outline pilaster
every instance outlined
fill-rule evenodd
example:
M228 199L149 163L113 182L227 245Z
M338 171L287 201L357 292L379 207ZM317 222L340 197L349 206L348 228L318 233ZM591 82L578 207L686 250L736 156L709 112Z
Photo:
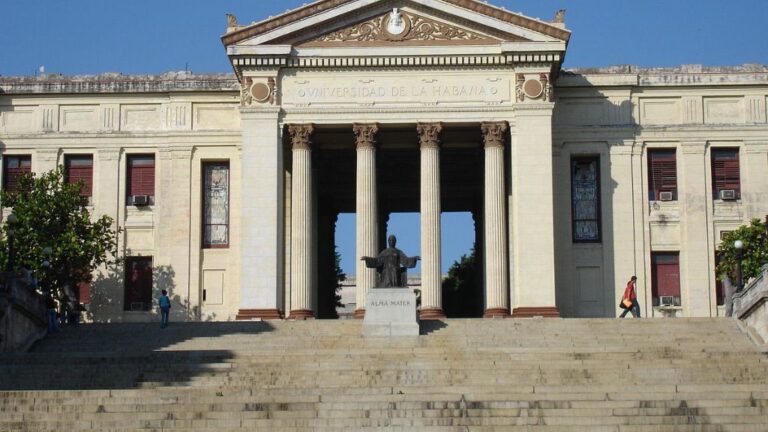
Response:
M420 173L421 179L420 209L422 267L422 289L420 319L437 319L445 317L442 309L441 274L441 227L440 223L441 215L440 190L440 137L443 127L441 123L421 123L416 126L420 141L421 167Z
M265 318L272 319L282 317L280 307L283 303L283 261L284 257L283 212L283 183L284 177L281 129L278 122L279 108L255 108L241 107L241 120L243 135L241 182L242 186L241 210L242 232L240 294L240 308L237 319Z
M496 123L482 123L481 130L483 135L485 158L484 223L483 253L485 269L485 304L484 317L489 318L510 316L507 264L507 242L505 198L505 178L504 159L505 145L509 128L506 122Z
M714 293L710 291L711 279L714 275L712 268L713 259L710 255L709 241L711 221L709 220L708 203L712 198L708 192L707 181L706 141L696 142L683 142L681 146L681 159L679 166L681 173L680 195L681 221L681 245L685 245L685 249L680 251L681 302L686 316L710 316L710 305L713 301Z
M366 294L375 286L376 278L376 270L367 268L364 261L359 260L364 256L375 257L379 254L378 235L378 218L376 170L376 138L379 128L378 124L354 124L353 129L356 139L356 156L357 160L356 175L356 275L357 282L356 291L356 301L357 309L355 313L355 318L364 318Z
M554 104L540 101L518 104L515 108L515 120L511 148L511 185L512 205L510 222L510 255L512 280L510 297L513 303L513 317L545 316L549 317L560 316L556 306L555 285L553 181L552 128L552 115Z

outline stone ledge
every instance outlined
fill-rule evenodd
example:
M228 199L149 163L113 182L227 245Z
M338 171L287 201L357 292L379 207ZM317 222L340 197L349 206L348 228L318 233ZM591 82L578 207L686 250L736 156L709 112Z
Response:
M685 65L674 67L659 67L643 68L632 65L617 65L601 68L581 68L563 69L556 83L556 87L613 86L686 86L718 85L759 84L768 84L768 66L757 64L745 64L738 66L719 66Z
M159 75L125 75L118 73L109 73L98 75L81 75L73 76L53 75L10 77L0 77L0 94L60 94L73 93L77 94L98 93L151 93L181 91L188 92L239 91L240 87L238 82L233 74L196 74L182 71L180 72L170 72Z

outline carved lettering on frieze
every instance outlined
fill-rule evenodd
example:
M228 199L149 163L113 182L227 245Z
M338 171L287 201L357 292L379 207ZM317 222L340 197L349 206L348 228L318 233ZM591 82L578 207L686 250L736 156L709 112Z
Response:
M293 149L311 149L312 141L312 137L314 130L314 124L288 124L288 130L291 141L291 145Z
M375 147L376 143L376 136L379 130L379 125L375 123L371 124L354 124L353 129L356 139L356 144L357 148L371 148Z
M508 129L508 122L485 122L481 124L481 130L483 135L483 139L485 147L499 147L503 148L505 146L506 138L506 133Z
M421 148L440 147L440 142L441 134L443 127L442 123L437 122L435 123L417 123L417 130Z
M466 41L488 39L485 36L447 24L438 22L397 8L391 12L359 24L324 35L309 43L348 42L365 42L388 41L392 42L407 41Z

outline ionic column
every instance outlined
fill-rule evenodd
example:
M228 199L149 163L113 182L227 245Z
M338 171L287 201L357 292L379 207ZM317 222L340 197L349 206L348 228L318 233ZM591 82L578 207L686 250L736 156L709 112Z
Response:
M441 214L440 191L440 156L439 151L442 123L417 124L420 142L421 166L421 184L420 205L421 219L422 289L420 319L437 319L445 317L442 309L441 282L441 239L440 220Z
M314 317L312 306L312 226L312 186L311 139L314 128L312 124L297 124L288 126L292 147L292 158L291 251L291 309L289 317L295 319L306 319Z
M357 157L356 176L356 275L357 282L356 291L356 305L355 318L363 318L365 313L365 302L368 291L375 286L376 278L376 269L368 269L360 257L366 256L373 257L379 254L378 241L378 221L376 171L376 135L379 129L378 124L354 124L353 129L356 139L356 153Z
M484 231L483 247L485 282L485 318L510 316L508 291L506 231L504 151L508 126L507 122L495 122L493 123L482 123L481 128L484 142L485 154L484 217L483 221Z

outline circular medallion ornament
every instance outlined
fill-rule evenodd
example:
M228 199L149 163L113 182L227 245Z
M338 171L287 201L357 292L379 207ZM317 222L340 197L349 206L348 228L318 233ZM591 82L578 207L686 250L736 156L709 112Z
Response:
M271 94L271 89L267 84L263 83L255 83L251 88L251 94L254 99L255 100L261 103L266 102L270 98Z
M530 79L525 81L523 85L523 90L527 97L534 99L539 98L542 94L544 89L543 85L539 80Z
M394 8L392 12L385 17L382 25L391 40L402 40L407 36L410 31L411 25L410 21L402 12L399 8Z

